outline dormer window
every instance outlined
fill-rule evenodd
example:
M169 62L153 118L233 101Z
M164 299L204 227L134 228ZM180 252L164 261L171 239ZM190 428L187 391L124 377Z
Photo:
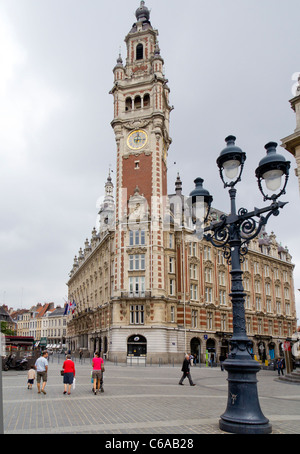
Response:
M136 60L142 60L143 58L143 46L141 43L137 45L136 50Z

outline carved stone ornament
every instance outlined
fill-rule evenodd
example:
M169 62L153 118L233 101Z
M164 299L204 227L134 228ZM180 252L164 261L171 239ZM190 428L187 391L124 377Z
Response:
M131 130L139 129L147 127L150 123L150 120L134 120L129 122L128 122L123 125L126 129Z

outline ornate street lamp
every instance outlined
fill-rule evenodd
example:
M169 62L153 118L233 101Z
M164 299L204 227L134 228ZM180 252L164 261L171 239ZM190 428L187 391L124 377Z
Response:
M219 221L214 221L204 228L204 239L210 242L214 246L223 250L223 255L231 266L231 292L233 319L233 334L230 341L231 350L229 356L224 362L224 367L228 374L228 398L226 411L220 417L219 425L222 430L234 433L269 433L273 430L268 420L263 414L259 404L256 374L260 370L260 366L251 352L252 343L247 336L246 331L244 299L245 295L243 286L241 265L248 250L248 243L257 236L271 215L277 216L280 210L287 202L277 201L278 197L284 193L288 177L290 163L276 153L276 144L272 142L266 145L267 156L261 160L256 171L259 187L265 200L272 200L272 204L267 207L260 209L256 208L249 213L244 207L236 211L236 190L234 186L241 180L246 154L239 148L235 146L235 136L230 136L225 139L227 146L220 154L217 160L221 179L226 187L230 187L229 192L231 203L231 211L229 215L222 214ZM269 197L265 195L262 189L262 180L265 180L268 189L272 191L279 189L283 174L285 178L283 189ZM196 190L199 179L195 179L196 188L191 194L192 202L196 203L196 195L201 195L201 190ZM210 204L206 203L207 210L203 216L202 221L209 216ZM208 192L205 199L212 201L212 197ZM193 213L198 212L193 205ZM194 224L197 222L193 217Z
M190 193L190 200L192 211L192 221L195 225L198 221L199 222L205 223L208 217L210 211L211 205L213 198L210 194L209 191L203 188L203 184L204 180L199 177L194 180L195 185L195 189Z
M267 151L267 155L259 162L259 166L256 170L256 176L258 180L259 188L265 200L275 200L283 194L285 194L285 190L287 183L289 175L290 162L286 161L284 157L276 152L277 143L273 142L270 142L264 146ZM265 194L262 186L262 182L264 179L267 189L275 191L280 188L281 184L281 180L283 175L285 175L285 179L283 187L279 193L269 196Z

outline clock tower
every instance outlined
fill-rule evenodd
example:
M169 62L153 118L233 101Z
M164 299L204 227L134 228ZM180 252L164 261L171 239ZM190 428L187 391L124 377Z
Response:
M125 38L127 52L125 65L120 55L113 70L114 78L114 86L110 92L113 96L114 104L114 116L111 124L115 135L117 156L116 171L116 221L115 246L114 296L144 297L148 295L165 296L163 246L163 231L164 205L167 199L167 155L171 140L169 133L169 119L172 108L169 104L169 90L163 69L164 61L160 54L158 39L158 31L152 27L150 20L150 12L142 0L135 13L136 21Z

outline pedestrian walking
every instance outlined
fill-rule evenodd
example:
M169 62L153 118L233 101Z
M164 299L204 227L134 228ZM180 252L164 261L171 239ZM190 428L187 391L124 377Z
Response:
M193 363L194 361L194 366L196 366L197 362L197 354L194 354L194 358Z
M181 372L182 370L183 374L179 382L179 385L183 385L183 380L187 377L191 386L195 386L195 385L192 380L192 378L190 372L190 357L187 353L183 362Z
M225 359L226 358L222 355L221 354L219 358L220 360L220 365L221 371L224 371L224 367L223 363Z
M95 355L92 361L93 370L92 374L93 384L93 391L96 396L98 390L100 389L101 392L104 392L103 385L103 374L104 362L102 358L100 357L99 352L95 352Z
M278 375L280 375L280 371L282 375L284 375L283 368L284 368L284 364L282 359L278 358L276 363L276 367L278 372Z
M28 389L32 389L33 383L34 385L34 380L36 376L35 367L36 366L32 365L29 370L27 376L28 379L27 384Z
M48 353L46 350L42 352L42 356L37 359L35 364L35 368L37 373L37 383L38 393L41 393L46 394L45 387L47 382L48 362L47 357L48 359ZM40 387L40 383L42 380L42 390Z
M64 372L63 379L64 386L64 390L63 394L69 393L67 394L70 395L71 393L71 387L75 379L75 365L71 358L71 355L67 354L66 359L63 364L62 368Z

